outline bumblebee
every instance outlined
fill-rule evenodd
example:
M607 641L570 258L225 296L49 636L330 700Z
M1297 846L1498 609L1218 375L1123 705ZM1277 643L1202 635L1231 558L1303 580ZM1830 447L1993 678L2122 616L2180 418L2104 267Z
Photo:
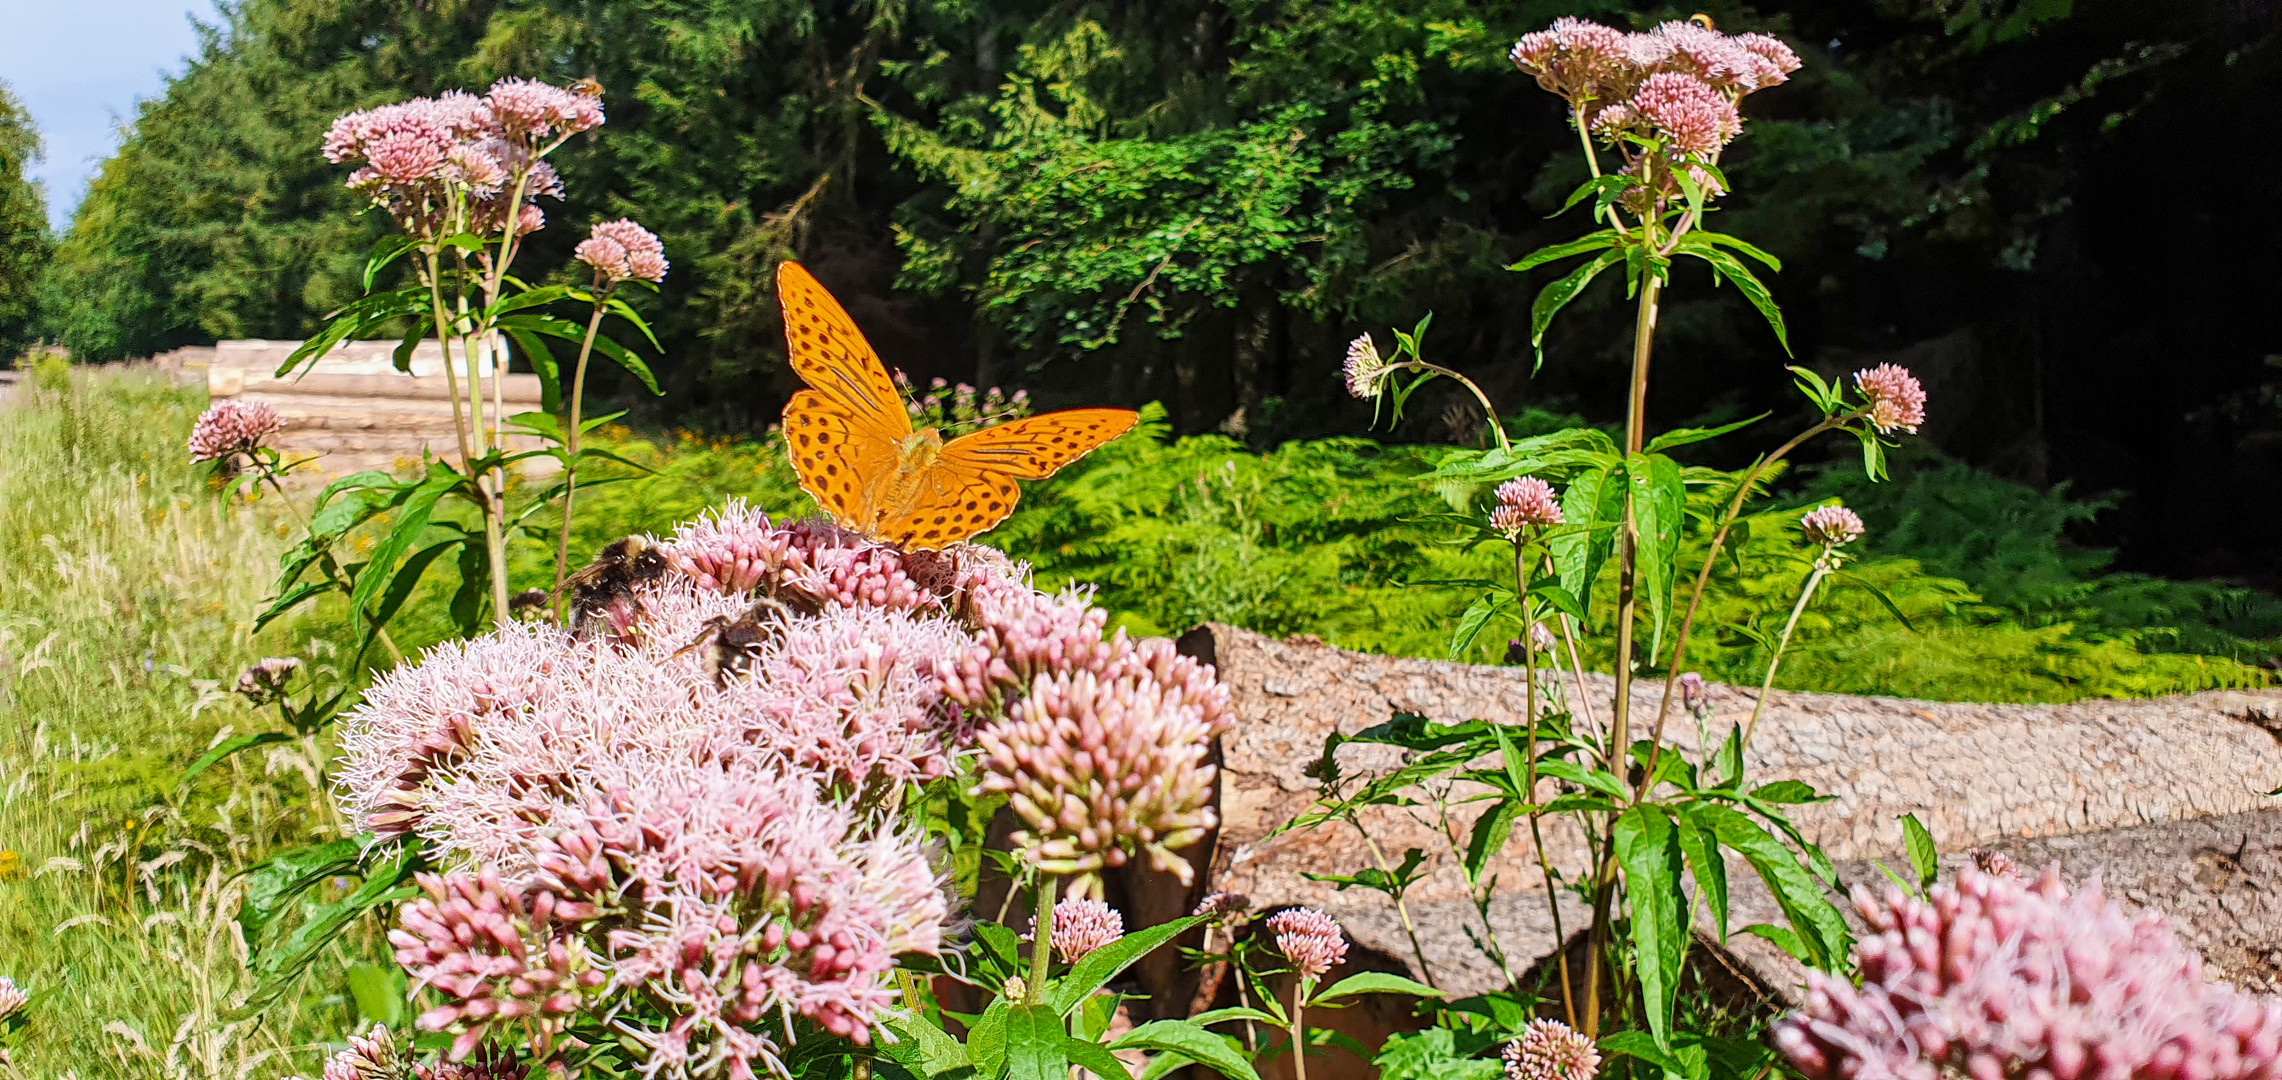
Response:
M628 637L643 608L635 586L660 580L669 566L662 547L646 536L631 535L607 544L592 562L567 578L563 586L572 594L571 629L581 637L607 635L622 639Z
M675 653L676 657L711 643L705 657L709 679L718 687L745 676L761 648L778 637L784 621L796 612L794 608L770 596L761 596L743 613L735 618L716 616L707 621L705 628L696 638Z

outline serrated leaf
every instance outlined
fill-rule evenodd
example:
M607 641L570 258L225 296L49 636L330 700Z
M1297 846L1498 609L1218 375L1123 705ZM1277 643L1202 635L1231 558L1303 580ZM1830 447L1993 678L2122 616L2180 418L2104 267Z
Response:
M1506 267L1509 271L1524 272L1550 262L1615 246L1621 240L1613 229L1605 229L1571 241L1550 245L1539 249ZM1572 195L1570 206L1579 200L1585 189L1579 189L1579 193Z
M291 741L294 737L291 733L265 732L232 736L215 745L189 766L178 780L178 786L188 782L211 766L237 753L260 746Z
M1486 625L1507 603L1507 599L1491 595L1484 595L1473 600L1461 615L1454 627L1449 645L1449 657L1453 660L1461 660Z
M1536 353L1536 364L1541 366L1543 361L1543 339L1553 317L1607 268L1625 260L1625 255L1618 251L1604 251L1599 256L1541 290L1533 303L1531 319L1531 343Z
M1212 1069L1231 1080L1259 1080L1257 1073L1235 1039L1210 1032L1197 1022L1186 1020L1159 1020L1141 1024L1108 1046L1112 1050L1139 1049L1174 1055Z
M1759 311L1770 326L1787 356L1792 353L1787 340L1787 332L1782 314L1769 291L1748 266L1727 251L1708 246L1693 249L1690 253L1712 265L1715 270L1724 277Z
M1323 1003L1363 994L1384 993L1423 997L1442 998L1446 996L1442 991L1399 975L1382 972L1362 972L1345 978L1318 993L1311 999L1311 1003Z
M1683 812L1676 819L1679 846L1685 859L1687 867L1712 918L1720 941L1724 944L1728 935L1728 886L1724 861L1720 853L1716 837L1697 825L1689 814Z
M1768 887L1790 923L1809 964L1823 970L1837 970L1853 941L1842 915L1830 901L1818 879L1801 866L1796 855L1779 840L1737 811L1714 804L1703 804L1694 811L1700 826L1708 826L1724 846L1744 856Z
M1556 536L1548 542L1561 586L1577 599L1581 611L1590 614L1592 585L1609 556L1622 515L1623 497L1621 468L1606 467L1587 470L1573 479L1562 495L1563 519L1586 527Z
M1675 829L1661 807L1640 804L1619 816L1612 829L1616 860L1624 872L1626 895L1631 905L1630 931L1636 954L1636 972L1647 1022L1658 1046L1669 1046L1673 1007L1688 933L1681 921L1686 902L1681 882L1682 858Z
M1637 478L1645 471L1644 483L1636 483L1634 511L1641 545L1636 571L1647 602L1652 627L1650 657L1660 654L1662 636L1666 629L1672 599L1674 571L1684 525L1686 492L1678 462L1663 455L1643 455L1627 468Z
M1205 921L1207 916L1188 916L1135 932L1083 956L1053 989L1053 1007L1056 1014L1065 1016L1135 962L1189 929Z
M1655 453L1710 440L1741 429L1766 418L1771 413L1762 413L1757 416L1710 428L1681 428L1665 432L1651 439L1644 448L1644 453Z

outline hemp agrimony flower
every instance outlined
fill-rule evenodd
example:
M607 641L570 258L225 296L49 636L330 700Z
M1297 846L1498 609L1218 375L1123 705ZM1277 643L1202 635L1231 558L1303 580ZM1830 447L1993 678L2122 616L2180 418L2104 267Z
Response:
M1273 915L1266 922L1267 930L1274 935L1277 948L1292 965L1300 979L1319 979L1344 960L1348 947L1340 926L1326 912L1308 908L1291 908Z
M1594 1042L1561 1021L1550 1019L1536 1019L1526 1027L1520 1037L1505 1044L1501 1052L1506 1080L1592 1080L1597 1075L1601 1060Z
M1913 434L1924 421L1927 396L1920 382L1904 367L1886 362L1875 368L1858 371L1854 377L1856 385L1867 401L1870 409L1867 421L1880 432L1890 434L1898 430Z
M1834 505L1815 509L1804 515L1800 522L1801 533L1809 542L1827 547L1836 547L1850 543L1862 537L1866 531L1865 525L1857 514L1846 507Z
M1065 963L1074 963L1087 954L1114 943L1124 936L1124 923L1122 914L1102 901L1083 897L1068 897L1057 902L1053 909L1051 946ZM1022 935L1022 940L1033 940L1035 933L1034 925L1031 932Z
M1372 400L1378 397L1383 379L1393 369L1380 355L1371 336L1367 333L1358 336L1349 343L1344 363L1345 380L1349 393L1358 399Z
M1490 521L1493 528L1511 538L1519 536L1526 529L1562 524L1563 517L1557 496L1546 482L1535 477L1522 477L1504 482L1496 490L1496 507L1492 510Z
M669 265L663 254L663 245L655 235L629 219L595 224L588 238L575 247L573 257L593 268L599 281L607 285L629 280L660 282L666 274Z
M202 462L224 459L236 454L250 454L262 446L265 439L282 431L283 421L275 409L267 404L227 399L213 403L198 419L186 446L193 462Z

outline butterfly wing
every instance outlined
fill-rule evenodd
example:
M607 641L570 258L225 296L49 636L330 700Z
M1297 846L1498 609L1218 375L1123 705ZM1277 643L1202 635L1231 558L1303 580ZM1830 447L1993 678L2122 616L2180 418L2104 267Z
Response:
M904 511L887 515L873 535L911 550L935 550L964 541L999 524L1014 511L1020 493L1013 479L1005 472L937 461L919 473Z
M914 550L931 550L964 541L1003 522L1013 512L1020 494L1014 478L1043 479L1134 426L1138 414L1120 409L1080 409L1045 414L975 432L946 444L937 458L920 472L902 506L888 513L875 534Z
M801 488L842 525L868 532L876 526L878 490L883 478L894 474L899 456L898 443L877 433L862 415L842 403L815 390L804 390L794 393L783 414L783 429L789 455Z
M958 438L945 445L941 459L945 464L1002 472L1021 479L1043 479L1134 427L1139 415L1130 409L1092 408L1058 411L1013 421Z
M913 433L904 402L878 356L841 305L800 264L786 260L777 265L777 291L786 332L788 358L794 371L817 393L840 406L854 430L894 443Z

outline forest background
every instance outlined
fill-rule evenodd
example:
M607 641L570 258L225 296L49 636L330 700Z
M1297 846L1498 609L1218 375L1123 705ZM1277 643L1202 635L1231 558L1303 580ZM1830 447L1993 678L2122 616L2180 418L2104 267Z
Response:
M1343 396L1336 366L1352 334L1435 315L1428 349L1545 424L1619 397L1626 306L1612 281L1574 303L1535 371L1525 301L1548 279L1502 266L1577 227L1549 217L1582 175L1552 102L1503 59L1512 38L1563 13L1641 24L1702 12L1725 30L1779 33L1808 61L1793 83L1762 97L1726 165L1737 181L1724 225L1784 259L1772 281L1799 362L1830 374L1893 360L1920 374L1935 401L1922 452L1876 493L1804 470L1794 501L1843 494L1872 520L1871 549L1945 576L1898 597L1921 620L2015 634L2006 663L2116 667L2116 652L2053 654L2070 642L2270 664L2277 635L2282 414L2281 284L2243 268L2282 237L2254 202L2258 137L2270 122L2280 7L2252 0L2143 5L2055 0L1848 0L1776 6L1414 0L1015 2L1011 0L242 0L163 96L143 104L62 237L51 236L21 166L37 143L19 108L0 100L0 348L57 340L82 362L121 359L225 337L298 338L359 291L363 255L384 231L314 148L339 112L512 75L603 82L612 134L556 155L577 196L534 241L567 249L588 221L630 213L661 234L675 269L650 311L665 397L608 384L642 429L701 432L668 474L711 478L671 505L755 485L705 446L765 430L791 389L768 274L778 259L801 257L841 296L890 362L915 377L1026 387L1045 405L1164 403L1168 433L1210 438L1112 456L1041 498L1026 539L1096 538L1037 550L1153 629L1206 615L1372 647L1431 652L1421 641L1353 632L1387 614L1290 606L1322 584L1380 589L1404 520L1433 508L1393 458L1482 436L1464 402L1422 396L1380 444L1310 441L1371 431L1371 408ZM1666 350L1649 413L1660 424L1705 424L1793 410L1781 348L1735 293L1682 279L1664 315ZM2195 687L2178 679L2014 685L1845 680L1835 660L1818 685L2004 698ZM1762 449L1747 431L1709 445L1731 465ZM1180 509L1164 533L1136 529L1134 506ZM1179 485L1249 451L1212 484ZM1178 556L1213 573L1140 564Z

